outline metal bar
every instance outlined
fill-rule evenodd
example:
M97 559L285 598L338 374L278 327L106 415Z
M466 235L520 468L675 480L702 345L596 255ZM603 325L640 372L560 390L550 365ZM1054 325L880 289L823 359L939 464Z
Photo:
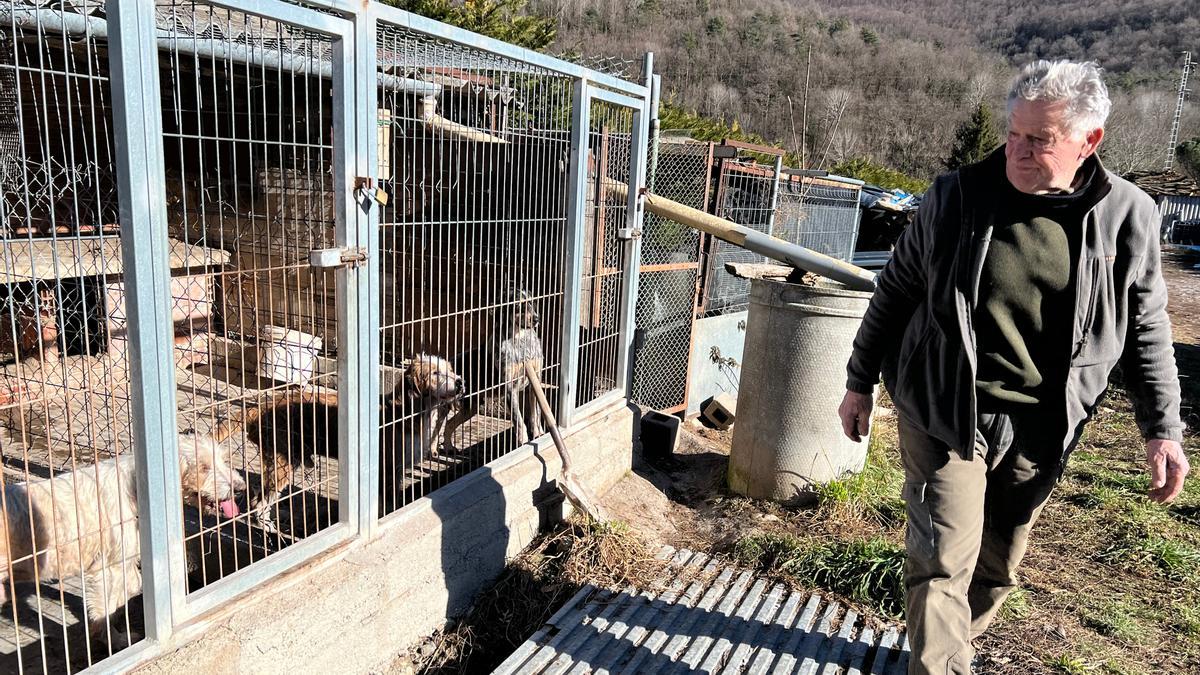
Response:
M628 219L625 226L635 235L625 244L625 275L623 279L621 298L624 304L620 317L619 330L620 338L617 357L617 380L615 387L618 391L630 393L634 364L631 357L636 325L635 315L640 278L641 236L644 218L644 195L641 189L646 180L648 140L652 114L651 107L652 101L647 97L640 101L634 116L634 125L631 142L631 161L629 185L638 187L629 190L626 196ZM644 70L649 91L653 81L654 54L647 51L644 60Z
M559 421L562 426L570 427L573 422L575 403L578 390L580 327L580 313L582 305L582 285L584 241L586 234L586 221L590 109L589 86L586 80L576 80L573 87L570 158L566 209L567 219L564 236L567 262L564 277L562 340L560 362L560 376Z
M627 395L623 389L615 389L601 395L585 404L574 408L573 413L575 417L571 426L561 425L568 429L575 429L574 425L585 423L591 417L602 411L606 411L623 402Z
M359 469L363 453L378 446L378 434L370 434L364 443L360 435L374 427L366 426L369 420L373 399L363 399L361 386L379 378L377 372L365 356L369 354L369 327L360 325L360 309L379 305L369 294L369 282L360 266L346 264L335 273L335 294L337 310L337 361L339 390L354 393L338 401L339 521L358 528L369 514L361 514ZM375 87L355 87L357 54L353 24L341 21L345 34L334 38L332 46L333 190L335 229L334 239L337 247L368 250L368 265L372 257L364 227L360 227L362 213L357 207L352 215L350 208L359 196L355 194L355 178L362 167L364 156L357 140L356 96L364 96L361 90L370 89L373 98ZM370 77L374 71L364 71L364 77Z
M542 68L617 91L632 97L645 98L649 92L645 86L633 83L575 64L455 27L391 7L380 4L376 6L379 18L384 21L447 41ZM327 6L351 13L360 11L359 3L349 0L331 0Z
M782 174L783 162L782 156L776 157L773 173L773 178L767 226L766 233L773 235L775 234L776 214L779 206L780 186L780 179Z
M615 106L636 110L640 110L645 107L644 98L630 96L614 92L594 86L590 88L591 99L611 104ZM647 86L647 92L651 91ZM650 82L649 76L646 81Z
M338 524L304 538L282 550L256 561L252 565L237 571L197 591L190 593L180 614L180 622L189 620L228 602L231 598L260 586L266 581L300 565L344 542L354 534L351 525Z
M157 52L144 49L154 40L155 22L152 3L135 0L112 0L106 11L115 28L109 44L112 89L115 93L113 111L129 337L131 431L136 459L137 494L146 637L159 643L169 639L175 626L174 613L184 595L181 486L176 433L176 401L166 225L165 176L162 140L161 97Z
M227 58L240 63L286 69L327 78L334 77L333 64L324 62L314 63L310 58L284 55L281 51L262 47L244 47L214 40L157 29L151 15L151 27L155 29L153 41L158 48L220 59ZM43 9L0 12L0 20L8 19L22 27L37 27L73 35L88 34L95 38L108 38L108 24L103 18ZM270 19L298 23L319 33L334 35L341 19L285 3L274 3L288 9L286 14L307 17L319 17L312 26L299 19L282 19L276 15ZM378 80L380 86L425 96L437 96L441 91L441 85L413 79L380 74ZM243 13L252 13L241 6L225 5ZM211 2L216 6L223 3Z
M358 474L359 490L358 528L361 535L370 539L378 525L380 488L382 481L380 473L380 409L374 402L381 400L381 384L378 374L382 365L381 339L382 307L381 267L383 255L380 228L381 205L374 205L364 213L362 209L354 208L358 227L356 242L367 251L366 265L358 270L357 301L360 313L365 313L365 323L360 323L358 334L359 367L356 372L360 405L358 423L367 437L358 444L361 449ZM378 88L373 86L354 86L358 94L356 101L356 175L378 177L380 163L378 138L379 116ZM379 3L368 4L367 11L355 15L355 33L356 37L355 66L359 78L374 80L378 77L377 48L377 14L374 10Z

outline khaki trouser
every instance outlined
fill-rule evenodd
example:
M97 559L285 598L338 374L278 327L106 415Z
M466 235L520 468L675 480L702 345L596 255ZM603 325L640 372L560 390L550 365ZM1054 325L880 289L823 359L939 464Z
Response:
M1015 571L1025 552L1031 528L1061 474L1062 439L1046 438L1045 430L1059 428L1040 418L981 414L976 446L970 458L900 421L900 447L906 475L904 489L908 518L906 541L907 627L912 652L909 674L969 675L974 652L970 641L984 632L1016 583Z

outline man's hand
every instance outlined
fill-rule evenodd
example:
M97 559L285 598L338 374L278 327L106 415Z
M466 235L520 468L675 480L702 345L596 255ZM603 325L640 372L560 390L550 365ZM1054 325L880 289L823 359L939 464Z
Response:
M1146 442L1146 452L1151 474L1151 481L1149 495L1152 501L1165 504L1175 499L1183 489L1185 480L1190 468L1180 443L1170 440L1154 439Z
M847 437L856 442L861 442L862 438L869 433L869 422L873 404L872 396L851 391L847 391L838 411L844 433Z

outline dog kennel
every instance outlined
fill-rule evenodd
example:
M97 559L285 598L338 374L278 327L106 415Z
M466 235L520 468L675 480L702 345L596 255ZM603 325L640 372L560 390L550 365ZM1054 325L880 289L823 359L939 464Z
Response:
M636 189L628 200L605 190L605 178L643 186L651 102L650 88L372 3L190 0L53 3L7 0L0 7L0 437L8 538L7 604L0 612L0 662L8 671L70 671L137 664L202 629L200 618L325 555L393 533L443 489L468 490L520 446L517 427L529 419L529 385L512 365L534 359L560 422L568 432L623 407L628 386L642 215ZM76 514L49 527L15 515L35 483ZM86 492L107 489L108 467L131 467L112 474L136 505L111 514ZM437 361L449 389L414 382L415 365ZM210 436L222 444L205 462L180 450ZM473 414L448 437L439 437L447 417L466 407ZM138 527L138 547L112 533ZM72 562L66 552L86 547L96 555ZM268 475L285 475L276 493L267 488ZM491 536L507 538L511 517Z

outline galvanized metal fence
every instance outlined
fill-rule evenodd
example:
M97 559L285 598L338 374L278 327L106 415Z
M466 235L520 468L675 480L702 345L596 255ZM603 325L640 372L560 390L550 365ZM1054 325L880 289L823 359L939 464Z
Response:
M773 167L735 158L722 160L718 172L714 213L742 225L847 261L852 257L858 232L860 183L854 180L810 175L785 168L778 157ZM748 306L749 282L726 273L724 267L729 262L766 263L765 257L725 242L712 240L706 260L703 289L703 315L708 316L744 311Z
M522 366L533 361L563 424L570 424L623 399L628 383L642 216L637 189L621 200L603 190L605 178L644 185L650 88L372 3L333 2L320 11L274 0L116 0L63 4L7 0L0 7L0 444L3 475L0 582L8 603L0 618L0 667L13 672L120 668L145 658L190 620L335 545L375 534L401 518L402 507L544 433Z

